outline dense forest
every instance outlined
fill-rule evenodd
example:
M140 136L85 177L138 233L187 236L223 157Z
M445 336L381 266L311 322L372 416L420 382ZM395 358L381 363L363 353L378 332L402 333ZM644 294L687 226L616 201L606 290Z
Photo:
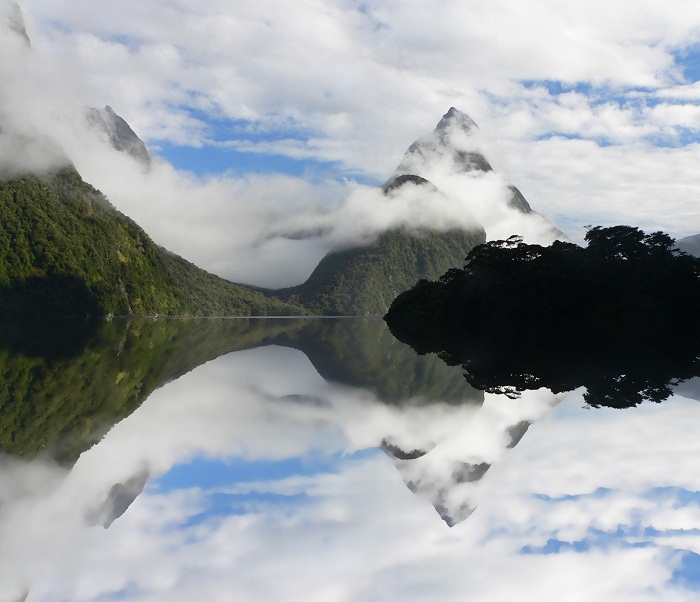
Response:
M461 264L469 251L486 240L484 230L479 228L468 231L456 230L445 232L430 231L414 232L398 229L384 232L373 245L333 251L323 258L305 283L291 288L266 292L283 300L305 306L311 313L325 315L383 315L397 294L412 286L421 279L436 278L446 270Z
M422 353L437 352L448 364L462 364L468 381L479 389L516 393L520 390L545 386L560 392L587 385L587 399L592 406L637 403L643 399L662 400L670 394L672 383L700 374L696 359L700 354L700 321L696 318L700 299L700 260L675 249L673 239L661 232L649 234L627 225L608 228L594 227L586 234L587 248L558 241L549 247L524 244L519 237L487 243L471 251L463 268L448 270L438 281L422 281L396 298L385 318L393 334Z
M158 247L138 225L115 209L100 192L84 182L73 168L67 168L43 178L31 175L0 182L0 316L35 315L269 315L297 315L307 313L302 307L264 295L261 291L221 279Z

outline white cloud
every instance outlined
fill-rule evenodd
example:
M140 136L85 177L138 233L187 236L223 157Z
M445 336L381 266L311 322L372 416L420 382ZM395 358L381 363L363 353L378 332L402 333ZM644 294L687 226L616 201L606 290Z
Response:
M33 45L31 54L18 36L3 37L3 48L16 60L0 62L3 81L14 83L0 90L0 117L13 128L0 142L5 171L61 161L61 146L89 181L108 194L117 207L136 219L160 244L227 278L269 286L293 285L303 280L327 249L352 234L353 204L366 193L356 189L340 222L328 226L327 208L336 208L353 189L329 181L320 170L297 177L219 176L203 182L157 163L150 178L88 139L81 122L83 106L112 105L155 150L163 143L229 148L254 154L264 163L268 153L333 164L329 177L363 175L383 182L399 161L407 145L431 128L451 104L471 114L480 125L487 157L500 175L480 181L482 208L470 208L478 220L500 224L503 236L518 228L487 201L506 181L518 186L533 206L576 240L582 240L584 224L628 223L681 236L700 231L696 192L697 144L687 144L687 131L696 129L695 83L686 84L676 58L698 41L698 19L692 1L678 0L672 10L652 0L634 4L598 2L569 5L543 0L526 5L505 0L484 4L454 1L401 4L385 0L359 4L330 0L309 0L284 11L279 3L208 2L206 6L190 2L109 3L103 1L25 0L22 4ZM312 240L265 239L268 233L281 232L304 220L330 227L335 234ZM15 167L18 139L26 146L21 164ZM554 93L540 80L564 85L564 93ZM454 180L452 190L476 183ZM385 218L380 212L369 233Z

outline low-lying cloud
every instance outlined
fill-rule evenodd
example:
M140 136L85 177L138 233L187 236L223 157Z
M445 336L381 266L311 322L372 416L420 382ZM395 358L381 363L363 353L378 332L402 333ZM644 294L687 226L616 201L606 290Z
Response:
M492 172L459 173L439 149L422 163L420 175L429 179L437 188L408 184L384 194L380 188L335 180L313 180L280 174L199 176L178 170L156 156L148 169L132 157L111 148L103 133L86 119L83 101L90 91L80 79L70 74L70 62L27 47L17 35L0 36L3 46L17 59L0 64L2 80L13 83L0 89L0 167L4 178L28 171L41 173L72 162L85 180L102 190L117 208L135 220L160 245L227 279L268 287L288 286L303 282L328 250L370 244L384 231L399 228L410 231L486 228L489 238L506 237L514 233L538 236L529 219L506 207L510 192L504 179ZM454 130L444 142L457 148L480 146L479 138Z

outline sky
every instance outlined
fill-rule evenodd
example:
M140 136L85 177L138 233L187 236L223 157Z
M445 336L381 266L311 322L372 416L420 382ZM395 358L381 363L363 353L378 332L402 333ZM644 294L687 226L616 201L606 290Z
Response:
M693 0L641 0L562 2L555 0L477 2L470 0L302 0L291 7L277 0L259 2L162 0L111 2L104 0L21 0L32 49L5 41L0 66L5 86L0 95L0 114L7 128L42 136L44 161L49 139L71 159L85 179L107 194L116 207L134 218L157 242L220 275L267 286L301 282L324 253L353 236L341 226L353 218L334 215L350 199L387 179L413 141L431 130L451 105L470 115L480 127L481 149L503 181L517 185L532 206L578 243L588 225L630 224L680 237L700 232L697 165L700 158L700 12ZM112 106L145 142L156 163L148 175L91 140L81 121L84 107ZM302 237L290 231L289 216L325 223L322 235ZM32 165L33 146L24 143L22 165ZM15 145L9 145L5 164L18 156Z
M697 419L697 401L676 396L664 402L626 410L584 408L581 390L557 396L544 389L527 392L518 400L486 394L483 404L400 406L382 403L371 391L324 381L304 354L292 348L264 347L221 356L163 387L80 458L71 471L54 465L4 458L0 467L0 601L17 602L28 591L27 602L74 602L203 600L357 602L391 599L420 602L579 600L687 602L698 599L700 484L693 462L683 461L700 453L693 424ZM99 507L113 485L145 470L150 474L144 491L108 529L91 525L88 517ZM433 480L477 507L473 514L450 529L440 518L427 491L410 492L406 482L419 478L426 490ZM387 437L403 447L429 450L407 469L376 448ZM492 464L484 476L473 484L449 482L453 466L466 461ZM505 428L526 420L533 423L518 445L509 450Z

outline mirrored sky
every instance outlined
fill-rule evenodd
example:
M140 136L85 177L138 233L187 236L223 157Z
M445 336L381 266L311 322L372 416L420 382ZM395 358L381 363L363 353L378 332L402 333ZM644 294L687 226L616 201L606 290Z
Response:
M0 599L9 601L116 600L281 600L298 601L443 600L694 600L700 587L700 479L690 460L700 449L693 425L698 419L697 402L680 396L631 410L585 409L579 390L557 398L544 388L514 400L487 394L482 405L410 404L399 407L383 404L371 391L325 382L300 350L270 346L223 355L156 391L141 407L80 458L71 471L46 463L3 459L0 486ZM144 490L107 530L90 519L103 510L114 486L144 472L148 475ZM422 457L402 460L378 449L384 440L403 450L420 450ZM438 501L454 515L467 506L473 511L450 528L434 507ZM512 426L532 423L517 445L513 445ZM477 476L464 479L464 466L488 466Z

